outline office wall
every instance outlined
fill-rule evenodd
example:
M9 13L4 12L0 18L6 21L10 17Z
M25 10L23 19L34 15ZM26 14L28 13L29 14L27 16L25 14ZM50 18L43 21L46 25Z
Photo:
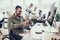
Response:
M18 5L22 6L23 10L22 14L23 13L24 15L26 7L27 6L31 3L33 3L35 7L36 6L39 8L37 9L42 9L44 13L45 12L48 12L51 6L55 1L57 3L54 5L59 8L58 9L58 12L60 10L60 6L58 7L58 3L59 3L60 0L28 0L30 1L26 0L0 0L0 5L1 3L0 7L0 11L11 11L12 12L11 15L14 11L14 9L16 5Z

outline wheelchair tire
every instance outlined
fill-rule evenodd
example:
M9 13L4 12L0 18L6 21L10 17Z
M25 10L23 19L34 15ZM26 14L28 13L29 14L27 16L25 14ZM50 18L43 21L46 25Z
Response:
M9 39L14 40L15 40L11 35L10 38L7 34L6 36L1 39L3 40L7 40L5 39L11 40Z

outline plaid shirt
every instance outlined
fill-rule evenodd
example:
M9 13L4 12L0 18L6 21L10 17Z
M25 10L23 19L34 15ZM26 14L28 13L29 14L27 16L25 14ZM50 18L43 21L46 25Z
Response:
M23 27L24 26L20 24L24 21L24 18L21 16L13 16L8 18L8 23L7 21L8 25L8 27L11 31L12 29L14 33L15 32L17 34L21 33L17 30L14 30L19 27Z

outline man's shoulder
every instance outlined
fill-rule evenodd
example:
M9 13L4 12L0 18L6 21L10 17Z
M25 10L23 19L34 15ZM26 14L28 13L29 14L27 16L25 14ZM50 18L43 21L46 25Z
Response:
M8 17L8 21L9 20L13 19L12 15L11 17Z
M23 16L20 16L20 18L23 18Z

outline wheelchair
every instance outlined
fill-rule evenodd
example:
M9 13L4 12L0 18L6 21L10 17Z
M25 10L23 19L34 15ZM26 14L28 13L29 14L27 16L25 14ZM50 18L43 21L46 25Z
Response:
M8 29L8 34L3 36L2 40L17 40L13 37L14 36L9 34L11 30L10 31L7 27L6 29ZM23 28L24 34L26 33L26 29L29 30L31 29L27 26ZM20 36L22 38L24 35L17 34L19 35L17 36ZM15 28L18 29L20 32L19 28Z
M17 40L15 39L16 35L14 38L13 34L14 34L12 30L7 30L9 31L8 35L4 35L2 39L3 40ZM29 30L31 29L27 27L24 27L23 29L23 33L24 35L18 34L19 38L22 39L23 37L26 33L25 29L26 31L26 29ZM10 32L13 33L11 36ZM20 31L18 27L17 29Z
M11 30L7 30L9 31L7 35L3 35L3 36L2 40L16 40L17 37L13 35L15 33L11 32ZM18 34L18 35L20 38L21 40L23 36ZM12 33L12 35L10 34ZM16 37L16 38L15 39L15 37Z
M9 39L14 40L15 40L15 38L11 36L7 35L3 35L5 36L1 39L4 40L11 40Z

